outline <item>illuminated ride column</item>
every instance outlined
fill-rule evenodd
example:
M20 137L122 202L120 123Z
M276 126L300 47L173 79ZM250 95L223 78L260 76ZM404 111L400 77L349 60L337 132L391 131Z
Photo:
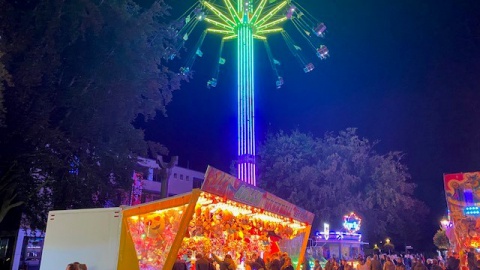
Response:
M243 14L242 21L237 26L237 66L238 70L237 79L238 83L237 87L238 101L238 123L237 127L238 145L238 163L237 167L239 179L255 186L256 185L255 164L255 135L254 131L255 127L254 114L254 62L253 27L249 17L251 8L248 1L244 1L242 5L238 4L239 14Z
M207 83L208 88L217 87L220 66L224 64L225 60L222 56L223 45L225 41L237 39L237 82L238 108L237 141L238 145L237 152L237 177L243 181L256 186L255 144L254 89L254 39L260 40L264 43L270 64L276 76L275 84L278 90L283 84L283 80L276 67L281 63L273 57L266 35L277 33L281 34L290 52L294 55L304 72L308 73L314 69L314 65L303 56L302 49L281 26L283 22L291 21L295 28L306 41L306 45L310 47L320 59L325 59L329 56L326 46L317 44L315 38L324 36L327 27L322 23L314 23L317 21L305 10L299 10L300 5L292 0L275 1L263 0L200 0L187 10L180 20L183 25L176 36L183 38L182 45L186 42L198 22L205 21L209 26L200 37L185 65L180 68L180 74L189 75L196 58L203 55L201 50L204 39L208 32L221 35L222 39L218 54L219 58L211 78ZM175 57L174 53L171 57Z

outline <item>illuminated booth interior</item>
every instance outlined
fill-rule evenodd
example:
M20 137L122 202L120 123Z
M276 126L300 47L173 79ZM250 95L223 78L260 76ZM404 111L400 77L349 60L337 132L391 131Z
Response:
M177 257L189 253L194 261L196 252L208 256L213 253L221 257L229 253L240 269L244 267L243 263L254 251L266 257L277 251L287 252L290 256L296 269L300 269L298 259L303 257L307 244L314 215L309 212L258 188L250 185L216 169L209 167L206 174L205 181L201 189L195 189L190 193L127 208L123 212L123 220L124 234L132 236L122 238L134 248L137 259L138 266L128 262L130 269L150 270L157 269L171 269Z

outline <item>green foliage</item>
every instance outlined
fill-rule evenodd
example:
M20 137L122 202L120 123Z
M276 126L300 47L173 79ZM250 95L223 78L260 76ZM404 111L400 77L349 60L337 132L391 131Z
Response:
M440 250L445 250L449 249L450 245L450 243L445 231L446 230L439 229L435 234L433 238L433 242L436 247Z
M137 154L146 155L147 145L143 138L143 131L135 129L131 124L140 113L148 120L153 118L158 110L164 113L174 91L180 88L181 77L165 66L168 51L176 45L175 28L167 23L167 6L161 1L157 1L148 8L142 8L130 0L107 1L86 0L74 1L53 0L39 1L14 1L0 0L0 26L4 55L3 62L11 75L11 84L4 90L5 126L0 129L0 175L10 182L18 183L16 200L24 202L25 224L41 228L45 225L47 210L95 207L102 207L107 203L118 204L118 190L130 188L131 175ZM7 169L16 163L14 173L7 175Z
M316 217L314 228L321 222L328 222L334 227L340 228L343 215L354 210L362 219L362 231L370 242L381 240L387 235L404 242L407 238L414 238L418 232L417 228L422 220L414 217L411 213L413 209L418 216L427 212L426 206L421 202L413 198L415 185L408 181L410 177L406 167L402 162L403 155L399 152L392 152L382 155L376 153L374 149L376 144L358 136L355 129L350 128L337 134L328 133L322 138L318 138L296 131L289 134L282 132L275 134L270 134L259 150L260 161L258 166L260 185L267 190L314 213Z

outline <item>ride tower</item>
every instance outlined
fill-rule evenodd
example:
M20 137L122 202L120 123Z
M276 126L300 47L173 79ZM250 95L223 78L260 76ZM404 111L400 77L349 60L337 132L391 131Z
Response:
M203 56L202 46L205 36L209 33L218 34L222 36L217 62L211 78L207 83L208 88L217 87L219 68L227 62L222 56L224 43L236 39L237 47L237 94L238 100L237 119L237 177L250 184L256 186L255 149L255 96L254 85L255 65L254 40L259 40L264 43L268 57L276 78L276 87L280 89L284 82L283 78L279 72L280 61L274 58L268 42L267 35L277 33L281 34L288 48L306 73L314 70L314 65L303 56L302 49L281 25L286 21L291 21L301 37L306 39L306 45L312 48L320 59L326 59L329 55L327 47L318 43L317 38L325 35L326 27L323 23L319 23L305 10L301 8L299 4L289 0L282 1L272 0L225 0L221 1L206 0L198 2L185 12L180 20L183 24L177 35L183 39L182 46L184 46L193 30L199 22L204 21L208 26L203 32L183 67L180 68L180 73L186 76L190 72L196 58Z

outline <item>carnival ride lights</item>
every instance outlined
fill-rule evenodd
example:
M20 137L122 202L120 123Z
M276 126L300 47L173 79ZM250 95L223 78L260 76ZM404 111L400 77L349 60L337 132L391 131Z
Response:
M464 208L464 213L465 215L476 216L480 215L480 207L476 206L468 206Z
M280 223L282 223L292 228L297 229L306 229L306 224L280 215L259 209L226 199L210 194L203 193L200 197L197 203L197 207L207 207L210 213L214 213L218 210L225 210L231 212L234 217L241 216L249 216L266 221Z
M355 233L360 230L361 224L361 219L353 212L352 211L349 215L345 215L343 219L343 227L350 233Z
M331 241L346 239L352 240L353 239L358 241L362 241L361 240L362 235L359 233L340 232L336 231L332 231L330 232L317 232L315 236L316 236L317 239L333 240Z
M265 47L268 58L275 75L275 82L276 88L281 88L284 83L284 79L280 74L278 67L281 63L273 55L267 38L269 34L280 33L286 43L288 48L303 69L305 73L311 72L315 68L314 64L305 57L303 49L282 26L284 22L289 21L305 41L304 43L322 60L329 56L328 48L320 43L319 38L323 38L327 29L324 23L320 23L305 9L296 2L289 0L282 1L270 0L225 0L221 1L209 0L200 0L190 7L179 19L181 26L177 34L182 40L181 45L173 50L168 58L173 59L185 44L196 27L201 22L205 22L209 27L204 30L184 64L180 69L180 74L187 76L192 72L192 68L196 58L204 56L201 48L207 34L220 34L222 38L217 56L218 57L211 77L207 82L207 88L217 87L220 67L226 63L223 53L224 42L236 39L237 43L237 72L238 118L237 137L238 147L237 151L238 157L237 171L239 179L256 186L255 171L254 92L254 39L262 41Z

